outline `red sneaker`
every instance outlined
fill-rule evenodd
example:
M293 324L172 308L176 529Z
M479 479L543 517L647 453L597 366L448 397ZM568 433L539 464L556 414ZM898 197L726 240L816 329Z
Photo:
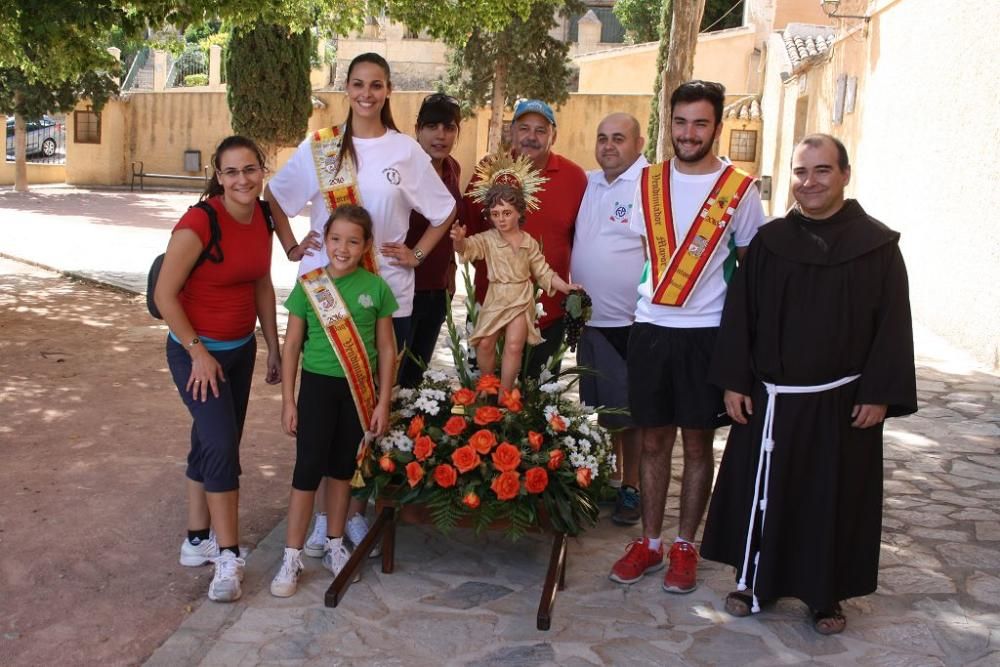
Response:
M698 587L696 576L698 557L695 547L687 542L675 542L670 549L669 554L670 565L664 577L663 588L666 592L676 593L690 593Z
M610 576L611 580L620 583L628 584L636 582L649 572L657 571L664 567L664 556L662 543L656 551L649 548L649 539L644 537L640 540L634 540L627 545L625 554L613 565Z

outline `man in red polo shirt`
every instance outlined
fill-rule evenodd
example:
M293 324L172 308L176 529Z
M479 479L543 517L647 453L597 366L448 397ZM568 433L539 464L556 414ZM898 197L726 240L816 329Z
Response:
M523 229L539 242L547 262L558 275L568 279L575 221L587 186L587 178L583 169L572 161L553 152L552 147L556 138L556 123L553 111L549 105L539 100L529 99L518 102L514 111L511 127L512 154L527 156L547 180L537 194L540 204L538 209L527 214ZM544 342L528 349L530 356L526 371L528 376L537 378L549 357L556 352L564 337L563 310L561 306L562 294L551 297L543 294L539 300L545 313L538 321ZM468 235L490 229L490 223L484 216L483 207L466 196ZM483 303L488 283L485 262L476 262L476 298L479 303Z

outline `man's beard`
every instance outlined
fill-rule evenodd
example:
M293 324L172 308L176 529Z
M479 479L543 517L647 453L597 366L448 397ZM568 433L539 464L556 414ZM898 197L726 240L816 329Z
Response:
M676 141L672 139L672 144L676 158L682 162L694 163L700 161L710 153L712 149L712 142L705 142L694 154L682 154L681 147Z

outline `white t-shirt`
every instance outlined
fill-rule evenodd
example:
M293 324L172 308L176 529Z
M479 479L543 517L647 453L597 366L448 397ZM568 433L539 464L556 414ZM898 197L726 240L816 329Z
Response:
M394 317L411 316L415 281L413 268L392 265L378 250L384 242L405 242L411 210L415 210L428 219L431 225L438 226L445 222L455 207L455 200L433 168L430 158L414 139L393 130L389 130L379 138L353 138L357 157L357 180L362 202L372 217L374 228L374 247L381 275L389 285L399 305ZM269 188L284 212L290 216L298 215L308 202L312 204L310 212L311 228L321 234L329 213L326 202L320 190L309 136L300 144L291 158L269 182ZM299 275L328 264L328 258L323 249L303 258L299 266Z
M734 261L736 249L747 247L759 228L765 222L759 194L755 187L750 187L739 201L719 246L708 263L698 284L683 307L655 305L650 302L654 287L648 260L645 265L638 291L639 299L636 310L636 322L646 322L665 327L680 328L716 327L720 324L727 286L724 270L727 259ZM671 207L676 240L681 244L695 218L726 165L720 163L720 169L712 174L692 175L679 173L671 159L670 172ZM641 189L637 187L630 226L632 230L645 236L645 218L641 200Z
M598 327L620 327L630 325L634 318L637 297L636 288L639 283L645 259L641 237L629 227L635 194L641 171L649 163L641 155L630 167L609 184L602 170L588 171L588 183L576 221L571 260L571 273L572 281L583 285L592 300L592 316L587 325Z

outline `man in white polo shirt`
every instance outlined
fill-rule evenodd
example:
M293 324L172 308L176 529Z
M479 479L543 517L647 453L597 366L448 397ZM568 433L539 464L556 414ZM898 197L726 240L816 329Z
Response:
M644 142L637 119L625 113L614 113L602 120L597 129L595 157L601 169L589 172L587 186L576 222L571 261L572 281L582 284L592 300L592 316L581 335L577 355L578 363L596 370L597 375L582 375L580 382L581 401L589 405L628 409L628 388L626 365L629 334L634 317L639 283L645 258L641 237L628 227L639 176L648 163L641 153ZM638 438L629 415L600 415L599 423L606 428L617 429L613 437L621 480L612 521L620 525L636 525L640 519Z

